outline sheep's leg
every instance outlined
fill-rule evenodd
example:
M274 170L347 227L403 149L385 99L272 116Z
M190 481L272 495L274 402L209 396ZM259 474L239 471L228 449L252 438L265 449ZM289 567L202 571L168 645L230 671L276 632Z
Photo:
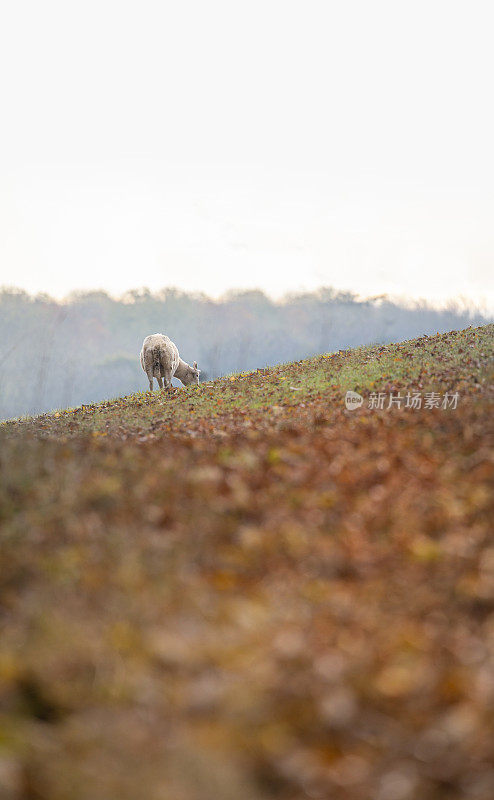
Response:
M147 375L149 382L149 391L153 391L153 374L149 372L148 371Z
M171 370L165 370L164 375L164 381L165 389L169 390L172 386L171 381Z
M157 378L158 384L160 389L163 389L163 380L161 376L157 376Z

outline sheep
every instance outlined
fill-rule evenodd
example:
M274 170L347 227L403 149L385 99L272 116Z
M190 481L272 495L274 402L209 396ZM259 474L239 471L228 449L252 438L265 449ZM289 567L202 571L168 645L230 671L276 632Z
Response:
M194 383L199 384L199 377L200 371L195 360L192 367L180 358L178 349L168 336L158 333L145 337L140 354L140 360L142 368L148 376L150 392L153 390L153 377L156 377L160 390L163 386L167 389L171 388L171 381L173 376L177 377L184 386Z

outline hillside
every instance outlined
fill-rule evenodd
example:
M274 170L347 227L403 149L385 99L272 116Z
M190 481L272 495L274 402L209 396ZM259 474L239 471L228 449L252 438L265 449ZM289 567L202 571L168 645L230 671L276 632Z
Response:
M399 341L425 333L429 334L493 322L494 318L475 310L452 305L438 310L424 303L407 306L383 297L366 300L327 288L308 294L293 295L277 302L258 291L233 292L219 300L169 289L153 294L146 290L131 292L118 300L100 292L77 293L60 302L43 294L33 297L18 290L0 288L0 419L49 412L56 408L90 403L145 388L138 356L145 334L165 329L180 346L181 355L190 363L197 359L205 377L216 378L222 374L295 360L305 355L353 347L376 341Z
M493 405L494 324L392 345L358 348L173 391L145 393L0 425L0 571L2 614L0 670L0 796L15 800L296 800L303 797L342 800L491 800L494 795L494 542L492 536L493 451L488 447ZM344 400L347 389L363 395L362 407L347 411Z

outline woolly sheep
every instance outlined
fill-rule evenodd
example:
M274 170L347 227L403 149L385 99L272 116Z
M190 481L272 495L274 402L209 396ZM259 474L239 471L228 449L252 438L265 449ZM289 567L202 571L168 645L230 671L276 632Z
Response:
M177 347L168 336L157 333L146 337L143 343L140 358L142 368L146 372L149 382L150 391L153 391L153 376L157 379L160 388L164 388L169 389L171 385L171 380L173 376L179 379L185 386L194 383L199 384L199 377L200 371L195 360L192 367L180 358Z

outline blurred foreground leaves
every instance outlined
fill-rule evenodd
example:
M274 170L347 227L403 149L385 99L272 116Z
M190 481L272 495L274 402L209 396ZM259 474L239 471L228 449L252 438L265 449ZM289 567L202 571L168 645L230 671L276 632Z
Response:
M492 415L492 392L481 369L470 384L462 375L462 401L456 410L348 412L322 391L264 408L234 408L146 431L129 428L125 435L94 436L90 433L36 435L35 422L3 436L0 449L1 599L2 649L0 659L0 795L11 800L196 800L334 798L338 800L493 799L494 787L494 543L492 536L492 454L487 437ZM438 366L437 384L449 390L457 385L453 366L442 384ZM290 383L305 373L295 365L287 369Z

